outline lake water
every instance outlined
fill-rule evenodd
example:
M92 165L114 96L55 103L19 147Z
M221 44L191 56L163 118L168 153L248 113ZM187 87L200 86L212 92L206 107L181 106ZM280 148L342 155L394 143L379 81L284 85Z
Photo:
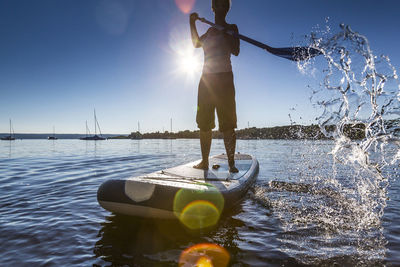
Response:
M102 182L115 178L127 178L200 159L199 140L110 140L98 142L89 142L77 140L18 140L0 142L0 266L69 266L73 265L90 266L177 266L181 252L191 246L202 243L212 243L223 247L230 253L230 266L246 266L339 265L359 266L400 265L400 188L398 166L389 166L383 170L384 177L364 179L360 171L333 163L331 152L333 141L239 140L236 151L255 155L259 161L260 169L257 182L239 206L222 217L215 228L202 234L191 234L175 221L160 221L113 215L99 206L96 197L97 189ZM376 179L381 179L379 192L356 190ZM224 152L223 140L213 140L212 155Z

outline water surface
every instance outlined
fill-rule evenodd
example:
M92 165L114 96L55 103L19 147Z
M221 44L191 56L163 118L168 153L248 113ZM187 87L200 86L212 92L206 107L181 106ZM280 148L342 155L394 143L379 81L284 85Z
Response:
M0 142L0 266L59 266L74 265L123 266L176 266L181 252L188 247L200 243L216 243L229 251L232 266L275 266L303 264L340 265L400 265L400 203L398 170L388 168L386 176L391 181L384 194L387 199L383 214L369 207L353 208L355 196L328 186L334 182L353 182L355 173L353 169L336 170L333 179L331 152L333 141L238 140L238 151L255 155L260 163L260 171L257 182L239 206L222 217L218 225L209 232L194 235L188 232L176 222L141 219L115 215L102 209L97 203L96 194L98 186L106 180L116 178L127 178L195 160L200 157L198 140L110 140L99 142L91 142L76 140L12 140ZM224 152L223 141L213 140L212 155ZM285 183L270 184L271 180Z

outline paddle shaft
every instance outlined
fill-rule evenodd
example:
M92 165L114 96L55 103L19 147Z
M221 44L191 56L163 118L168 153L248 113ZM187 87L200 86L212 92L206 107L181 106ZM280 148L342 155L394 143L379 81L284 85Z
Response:
M267 51L277 56L285 58L290 60L295 61L307 60L311 58L322 54L322 52L318 49L310 47L290 47L276 48L272 47L260 42L238 33L230 30L228 30L224 27L213 23L203 18L197 18L202 22L207 24L217 29L225 32L235 37L254 45Z

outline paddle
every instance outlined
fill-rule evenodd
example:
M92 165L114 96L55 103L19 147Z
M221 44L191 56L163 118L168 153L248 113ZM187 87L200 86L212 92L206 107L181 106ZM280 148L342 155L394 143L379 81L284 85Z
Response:
M223 26L217 25L209 21L204 18L197 18L202 22L211 26L219 30L224 31L229 34L233 36L249 43L266 50L271 53L277 56L282 57L294 61L298 61L307 60L311 58L323 54L320 50L314 48L308 47L294 47L274 48L255 40L245 36L232 31L229 31L225 28Z

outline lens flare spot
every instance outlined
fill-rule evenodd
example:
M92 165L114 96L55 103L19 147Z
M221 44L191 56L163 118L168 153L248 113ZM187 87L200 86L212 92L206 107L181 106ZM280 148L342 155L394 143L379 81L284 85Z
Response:
M216 206L211 203L207 201L202 200L198 200L192 202L185 207L182 212L179 218L182 223L188 228L193 230L206 228L214 225L218 222L220 214Z
M192 9L195 3L195 0L175 0L175 2L177 6L183 13L188 14Z
M204 229L217 224L224 207L224 198L220 192L213 185L206 184L204 190L182 189L177 192L175 196L173 209L176 217L181 221L183 225L192 230Z
M230 260L230 256L228 252L224 248L220 246L215 244L204 243L202 244L198 244L191 247L187 249L182 252L179 261L179 267L194 266L202 267L215 266L219 266L223 267L228 266Z
M196 262L196 266L199 267L213 267L212 260L207 257L200 257L200 259Z

